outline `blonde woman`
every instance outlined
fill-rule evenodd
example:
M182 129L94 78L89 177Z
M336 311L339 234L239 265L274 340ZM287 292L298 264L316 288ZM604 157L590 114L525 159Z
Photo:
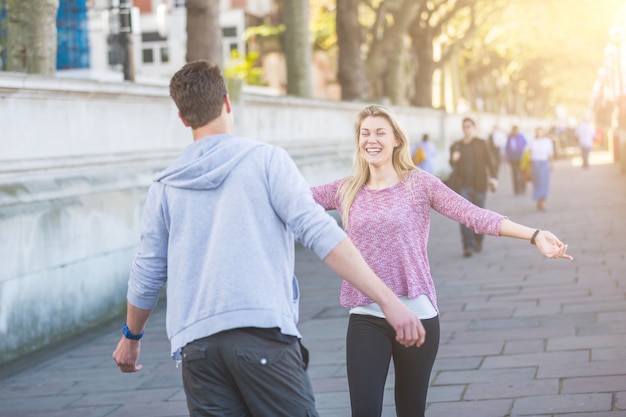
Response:
M398 417L413 417L424 416L429 378L439 345L439 313L433 280L431 276L427 253L427 245L431 208L452 219L464 224L480 233L525 239L536 245L545 257L572 259L566 252L567 246L551 233L512 222L502 215L476 206L447 187L436 177L415 167L411 159L407 137L391 110L380 105L369 105L358 114L355 124L355 156L352 172L348 177L312 189L315 200L327 210L338 210L345 229L369 265L389 287L421 319L426 332L426 342L420 347L405 347L396 342L393 330L386 322L380 308L348 282L343 282L340 299L342 305L351 309L347 333L347 370L352 410L352 416L381 416L384 387L391 357L395 368L395 389L396 411Z
M533 198L537 203L537 209L541 211L545 211L545 201L548 197L553 158L554 156L554 145L552 139L547 136L544 129L540 127L536 129L535 139L529 143L528 148L530 152L530 160L532 161L531 170L531 177L533 185Z

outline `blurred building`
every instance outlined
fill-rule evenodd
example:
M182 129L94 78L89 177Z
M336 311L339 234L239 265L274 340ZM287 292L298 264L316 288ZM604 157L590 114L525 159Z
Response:
M60 0L57 18L57 65L58 75L70 74L99 79L116 78L120 75L123 56L116 42L120 30L119 13L120 0ZM142 79L168 78L185 63L186 47L186 17L185 0L133 0L131 12L131 21L135 74ZM244 33L247 27L259 25L269 16L277 14L276 0L220 0L220 22L222 27L224 62L228 64L234 51L242 58L248 53ZM6 0L0 0L0 69L6 69Z
M60 0L57 18L57 76L112 81L124 80L125 49L120 34L120 4L125 0ZM186 15L185 0L133 0L131 11L132 46L135 80L139 82L164 84L186 61ZM261 69L263 86L246 86L246 91L274 95L286 94L286 76L285 61L279 37L254 38L247 40L244 33L247 28L264 24L277 26L281 21L277 0L220 0L220 21L222 29L224 62L225 67L234 65L233 54L243 61L251 51L260 54L256 65ZM320 99L340 100L340 88L336 78L337 70L336 56L323 51L314 51L312 58L313 97ZM0 0L0 71L6 68L6 0Z

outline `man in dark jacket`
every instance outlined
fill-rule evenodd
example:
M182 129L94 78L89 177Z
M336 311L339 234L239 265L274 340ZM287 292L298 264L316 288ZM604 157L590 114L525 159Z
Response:
M484 208L488 186L495 192L497 185L497 171L495 161L486 141L475 137L476 123L470 118L464 118L462 123L464 135L463 139L456 141L452 146L450 152L450 163L457 181L456 191L465 198L477 206ZM461 223L461 229L463 248L463 257L472 257L472 251L478 252L482 251L483 235L478 234Z

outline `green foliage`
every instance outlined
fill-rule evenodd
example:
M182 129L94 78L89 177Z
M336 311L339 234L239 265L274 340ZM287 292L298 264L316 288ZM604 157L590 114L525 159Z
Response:
M247 41L253 38L266 38L281 37L286 29L284 24L277 25L273 25L263 24L264 25L252 26L247 28L244 33L244 39Z
M315 49L327 51L335 47L337 43L336 24L336 10L333 2L321 0L311 1L310 5L311 9L310 30L312 39L312 44Z
M482 74L491 74L518 93L522 93L542 102L541 107L548 111L558 104L564 104L578 112L587 105L591 89L597 75L598 67L602 65L604 48L609 40L608 36L610 25L620 19L626 19L620 12L621 0L508 0L503 7L497 7L495 0L478 0L474 9L478 16L479 26L473 38L465 44L461 66L466 74L475 74L475 81Z
M234 50L231 54L231 59L229 63L225 65L224 74L226 78L243 80L247 85L264 85L262 68L257 65L259 54L258 52L253 52L246 55L245 58L240 58L238 51Z

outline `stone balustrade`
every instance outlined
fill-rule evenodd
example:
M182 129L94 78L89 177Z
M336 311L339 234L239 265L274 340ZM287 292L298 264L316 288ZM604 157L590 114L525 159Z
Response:
M43 347L119 314L125 307L126 283L131 260L137 248L141 215L146 191L155 172L161 170L192 140L191 132L183 126L168 95L167 85L147 85L52 78L0 72L0 325L0 364ZM235 102L235 133L285 147L312 186L341 177L348 174L353 154L353 119L364 104L309 100L287 97L267 97L244 93ZM461 135L461 116L428 109L396 108L397 112L412 141L420 140L423 133L428 133L440 151L438 159L439 173L446 174L449 143ZM475 115L480 127L488 130L496 120L494 115ZM508 120L523 125L531 120Z

